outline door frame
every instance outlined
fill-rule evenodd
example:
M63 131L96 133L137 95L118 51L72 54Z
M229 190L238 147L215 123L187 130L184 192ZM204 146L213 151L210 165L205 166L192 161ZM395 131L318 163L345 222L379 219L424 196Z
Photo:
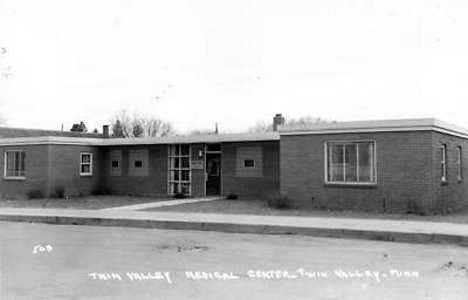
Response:
M223 175L222 177L223 172L222 153L222 144L220 143L208 143L210 144L205 144L204 159L205 159L204 166L204 175L205 181L204 188L204 192L205 198L207 195L207 181L208 183L207 171L206 167L207 163L207 154L219 154L220 160L220 174L219 183L220 187L219 188L220 192L219 196L223 195L223 184L222 186L223 179ZM220 150L218 151L209 151L208 149L208 145L212 144L211 145L215 144L219 144L220 146Z

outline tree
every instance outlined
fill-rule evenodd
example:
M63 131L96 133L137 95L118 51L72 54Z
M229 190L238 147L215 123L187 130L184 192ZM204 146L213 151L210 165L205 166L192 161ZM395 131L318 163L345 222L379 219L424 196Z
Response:
M127 133L126 133L122 124L120 120L116 120L112 126L112 137L117 138L124 138L128 137Z
M87 131L86 125L81 121L82 122L73 124L72 129L71 127L70 131L75 132L79 132L86 133Z
M131 114L124 110L123 110L113 116L110 121L112 129L112 136L115 137L125 138L132 137L162 137L174 134L176 133L171 123L162 120L153 116L144 116L135 112Z
M143 137L145 132L142 125L140 124L134 124L132 130L132 136L135 137Z
M326 119L319 117L309 116L306 116L295 119L285 120L284 126L288 127L289 126L293 127L306 128L314 124L335 123L336 121L330 119ZM271 123L259 122L253 126L248 129L248 132L253 133L269 132L273 131L273 126Z
M160 119L153 117L147 117L144 122L145 136L148 137L161 137L173 135L175 134L175 130L172 124L172 123L164 121Z

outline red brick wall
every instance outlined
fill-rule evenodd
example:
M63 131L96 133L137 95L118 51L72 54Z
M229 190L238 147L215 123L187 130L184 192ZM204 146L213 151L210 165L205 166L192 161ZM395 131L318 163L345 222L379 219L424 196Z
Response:
M323 208L380 211L386 210L392 212L406 212L410 206L420 208L428 211L433 209L435 201L433 194L433 167L432 132L383 132L381 133L337 134L282 136L280 144L281 160L281 192L289 197L293 205L305 208ZM326 185L324 178L325 161L324 152L325 142L331 140L335 141L346 140L374 140L376 144L377 185L370 187L330 185Z
M48 167L49 155L48 146L44 145L24 145L20 146L0 146L0 200L3 199L26 198L27 192L34 189L41 190L45 197L48 191ZM26 151L25 163L26 169L26 180L12 180L4 178L4 150L22 150Z
M280 180L279 165L279 142L245 142L241 143L222 143L222 195L236 194L241 197L246 197L250 198L254 197L263 198L279 193ZM262 146L263 173L263 177L236 177L236 155L238 147L255 147Z
M48 172L49 175L47 195L51 195L54 194L56 187L65 187L65 196L78 196L91 194L100 188L101 182L101 153L100 148L96 147L73 145L49 145L48 148L49 159ZM81 152L89 152L93 154L93 172L92 176L81 176L80 173Z
M108 193L124 195L136 195L167 196L168 164L168 149L167 145L152 145L148 146L123 146L107 147L103 149L102 153L103 187L103 191ZM128 171L129 169L129 149L140 150L149 149L149 172L148 176L130 176ZM110 155L111 150L122 150L122 175L118 177L110 176L110 166L111 162Z
M442 213L455 212L468 205L468 140L441 133L434 132L432 135L433 139L433 180L434 194L436 201L434 204L434 211ZM447 182L443 183L441 180L441 161L440 148L442 144L447 145ZM457 149L460 145L462 148L462 161L463 169L461 182L458 179L457 155L458 157Z

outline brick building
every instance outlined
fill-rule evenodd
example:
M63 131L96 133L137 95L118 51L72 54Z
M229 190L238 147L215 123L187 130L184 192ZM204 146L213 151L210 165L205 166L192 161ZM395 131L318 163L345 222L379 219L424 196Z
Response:
M45 195L53 195L57 189L63 188L69 197L97 193L167 196L181 193L189 196L224 195L234 194L247 198L262 198L281 193L286 195L293 206L306 208L352 209L373 211L431 213L454 211L468 205L468 175L464 163L468 157L468 130L433 119L419 119L333 123L291 127L280 125L285 120L277 114L274 127L281 131L257 134L236 134L134 139L116 139L103 136L90 137L80 136L41 135L0 138L0 149L4 157L0 162L3 177L0 181L0 198L26 197L31 191L40 191Z

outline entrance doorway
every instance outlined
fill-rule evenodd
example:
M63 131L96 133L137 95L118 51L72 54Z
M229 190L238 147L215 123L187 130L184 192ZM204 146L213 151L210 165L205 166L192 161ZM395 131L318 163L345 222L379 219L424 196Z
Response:
M221 194L221 155L220 151L210 151L211 147L207 147L206 156L206 196L216 196Z

